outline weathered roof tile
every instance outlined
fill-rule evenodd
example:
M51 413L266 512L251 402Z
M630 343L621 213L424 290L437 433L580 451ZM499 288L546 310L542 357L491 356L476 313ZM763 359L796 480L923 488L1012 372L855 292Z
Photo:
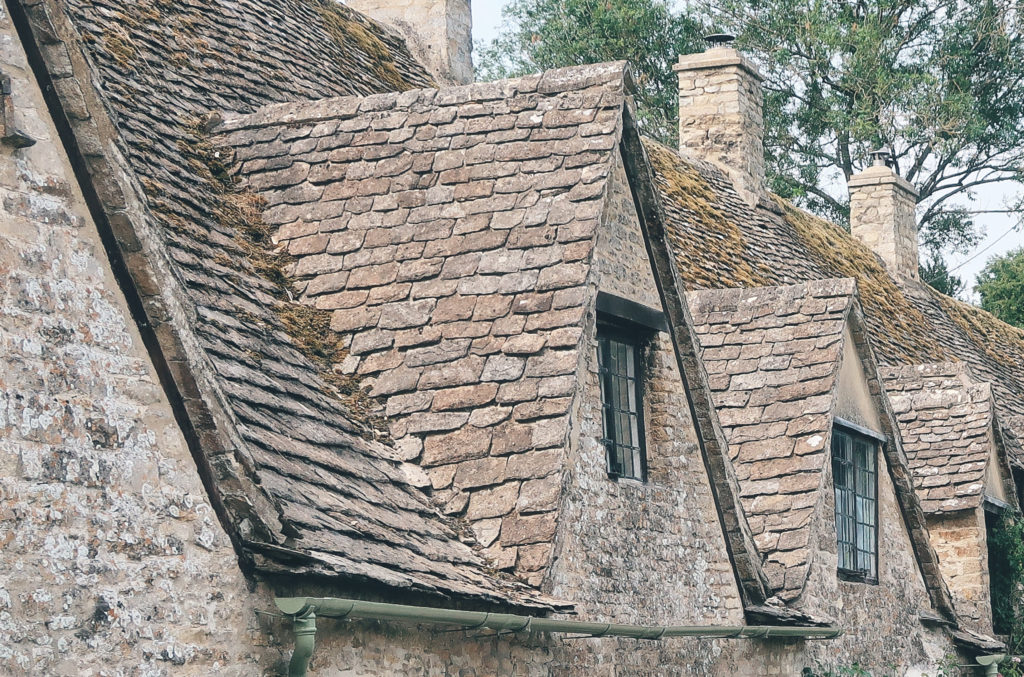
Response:
M817 505L822 472L828 457L825 441L829 438L834 394L842 357L842 337L847 315L854 301L855 283L849 279L815 281L793 286L694 291L687 294L714 402L739 483L740 499L764 562L765 574L784 599L792 599L800 593L810 561L808 513ZM722 337L721 341L704 342L708 337Z
M421 462L445 491L445 513L464 513L473 524L502 517L508 525L490 549L501 558L501 548L546 541L548 515L523 516L555 510L553 501L521 501L516 483L499 475L510 465L487 460L528 454L565 444L569 392L576 369L593 242L615 153L626 84L624 63L565 69L536 77L455 88L432 94L376 95L354 104L345 100L268 107L248 117L230 116L218 130L218 142L250 157L280 153L280 138L312 136L343 109L348 126L363 130L344 142L359 145L359 153L347 153L343 143L327 157L318 148L331 144L326 136L316 148L291 145L287 170L242 162L238 168L245 183L267 200L276 242L297 260L289 272L303 290L302 301L334 311L331 329L348 335L346 369L362 377L391 418L390 431L398 444L422 449ZM486 483L463 472L441 473L434 468L466 463L475 468L491 463ZM564 166L583 151L591 163ZM520 533L536 523L544 534ZM282 201L296 206L294 211L281 211ZM479 407L495 402L516 407Z

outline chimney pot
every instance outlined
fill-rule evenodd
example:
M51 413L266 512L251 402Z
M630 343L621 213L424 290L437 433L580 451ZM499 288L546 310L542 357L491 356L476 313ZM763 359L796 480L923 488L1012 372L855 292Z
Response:
M715 34L710 34L704 37L705 41L708 43L710 48L725 47L729 45L735 41L735 35L724 33L717 33Z
M874 165L851 177L849 184L851 233L878 255L892 276L907 279L919 279L919 270L916 213L916 206L918 193L914 186L897 174L888 164L891 155L885 148L872 153Z
M877 166L888 167L891 156L891 152L885 146L872 152L871 155L873 159L872 165Z

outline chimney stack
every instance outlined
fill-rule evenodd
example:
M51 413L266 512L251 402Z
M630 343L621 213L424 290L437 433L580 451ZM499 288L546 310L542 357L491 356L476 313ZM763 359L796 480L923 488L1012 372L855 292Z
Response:
M679 77L679 112L680 150L717 164L730 176L739 194L753 207L766 194L764 161L761 75L756 66L729 45L733 38L727 35L713 35L707 37L710 47L706 52L681 56L674 68Z
M470 0L347 0L346 4L353 9L395 29L404 37L410 50L441 85L470 84L474 79L472 56L472 25Z
M873 153L873 166L851 177L849 182L850 204L850 221L852 234L882 258L890 274L900 278L919 279L919 271L916 208L918 193L914 186L894 172L888 165L889 153L883 149Z

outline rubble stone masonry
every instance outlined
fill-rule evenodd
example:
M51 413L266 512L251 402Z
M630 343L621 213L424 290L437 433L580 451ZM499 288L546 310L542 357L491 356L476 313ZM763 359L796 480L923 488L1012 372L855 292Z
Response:
M761 76L754 65L732 48L715 48L702 53L681 56L674 69L679 75L679 116L680 150L695 157L716 163L732 180L738 193L752 206L765 194Z
M195 467L105 258L104 251L8 14L0 4L0 69L11 78L15 125L37 142L27 149L0 148L0 310L0 674L132 674L197 674L254 675L255 618L235 555L208 502Z
M873 166L851 178L849 183L850 199L850 218L852 234L882 258L890 275L918 280L918 251L916 217L915 210L918 192L912 185L885 166Z
M988 560L988 552L983 509L979 507L972 510L955 513L930 514L928 523L930 540L938 556L943 575L948 584L958 612L972 629L989 634L993 632L989 574L986 564Z

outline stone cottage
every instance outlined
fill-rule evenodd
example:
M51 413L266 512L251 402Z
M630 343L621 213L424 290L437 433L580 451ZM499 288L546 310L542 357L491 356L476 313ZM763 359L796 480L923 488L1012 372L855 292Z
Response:
M764 188L757 70L729 48L680 58L681 148L671 150L643 138L636 125L628 64L574 67L508 81L472 84L467 0L422 2L5 0L0 18L3 117L2 322L0 668L4 673L157 675L362 674L799 675L804 668L868 665L907 674L999 653L987 587L986 513L1018 506L1024 411L1024 335L981 312L936 294L917 281L912 189L882 165L854 181L853 237L769 195Z

